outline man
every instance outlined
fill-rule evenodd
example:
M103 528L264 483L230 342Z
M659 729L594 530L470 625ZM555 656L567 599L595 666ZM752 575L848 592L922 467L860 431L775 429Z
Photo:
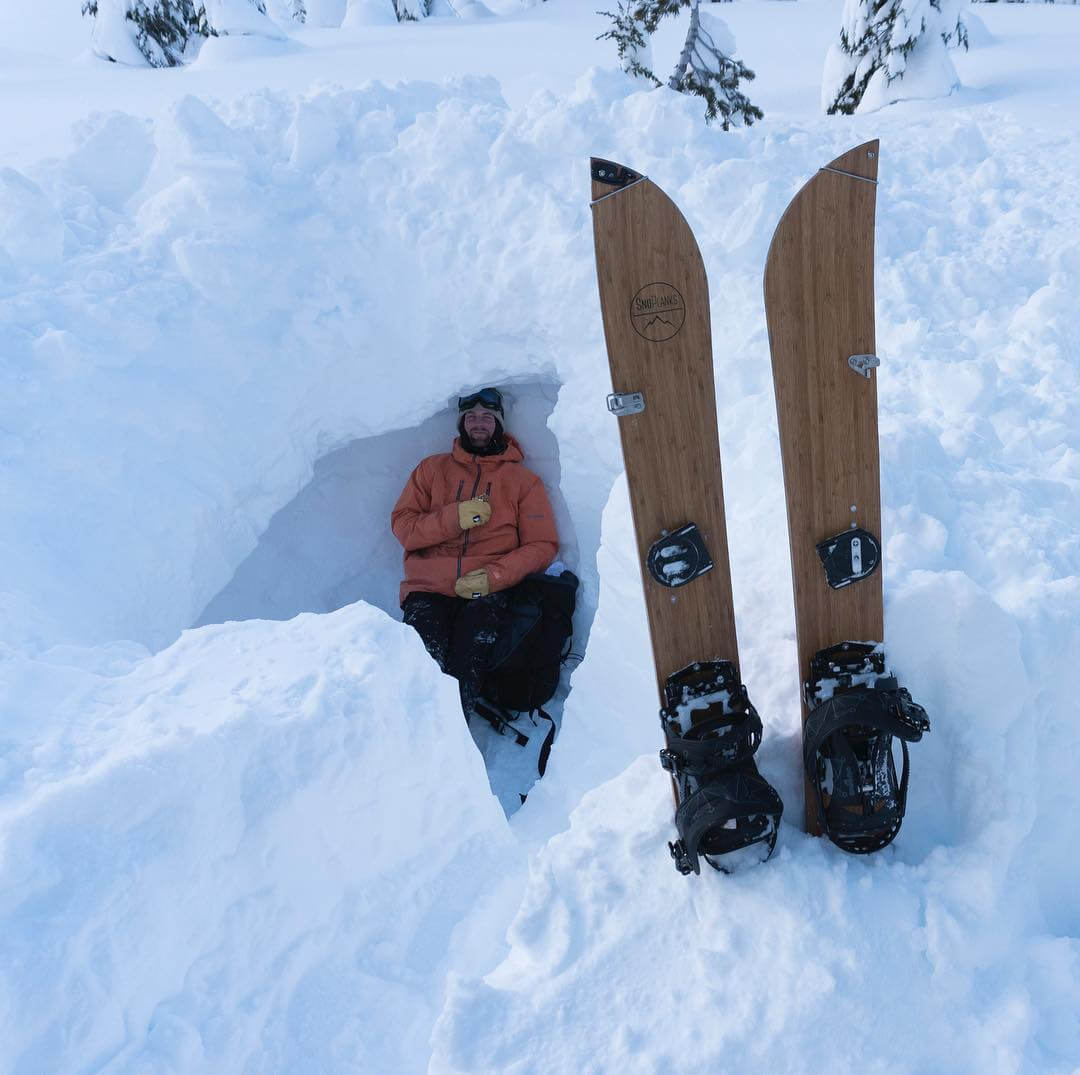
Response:
M400 591L404 620L416 630L441 669L459 680L463 708L467 716L473 711L493 650L509 625L509 590L530 573L544 570L558 555L558 537L543 482L523 465L524 455L518 442L504 430L503 396L494 388L486 388L458 399L458 434L450 452L424 458L412 473L391 515L391 528L404 549L405 576Z

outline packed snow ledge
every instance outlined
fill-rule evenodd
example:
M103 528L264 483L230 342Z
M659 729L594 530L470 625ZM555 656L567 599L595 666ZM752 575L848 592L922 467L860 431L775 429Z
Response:
M854 1071L1070 1071L1080 1062L1079 737L1072 672L1080 665L1080 354L1080 156L1074 130L1032 129L983 99L845 120L783 120L722 136L703 128L697 103L593 69L570 90L511 107L490 78L181 98L155 119L118 111L86 117L69 152L0 175L0 319L4 356L0 810L0 1072L822 1071L842 1058ZM863 861L801 834L797 681L783 499L760 276L772 230L794 192L822 164L870 136L883 140L876 248L888 644L892 662L935 723L915 752L908 818L894 848ZM594 277L587 161L596 153L651 175L686 213L705 257L713 301L718 412L743 673L767 727L759 763L788 805L775 859L734 877L680 878L670 864L671 788L659 764L654 680L615 421L603 409L609 386ZM507 821L446 679L398 617L388 512L413 462L450 438L456 392L485 382L506 385L565 521L566 554L583 579L576 668L546 777Z

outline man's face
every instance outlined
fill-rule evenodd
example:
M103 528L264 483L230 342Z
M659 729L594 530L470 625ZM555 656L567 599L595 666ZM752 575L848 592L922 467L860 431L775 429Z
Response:
M472 443L479 448L485 447L495 433L497 416L496 412L489 410L479 403L464 413L464 429Z

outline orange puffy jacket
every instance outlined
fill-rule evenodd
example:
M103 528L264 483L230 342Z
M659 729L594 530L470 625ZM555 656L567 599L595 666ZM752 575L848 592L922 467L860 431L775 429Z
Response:
M486 568L491 593L513 586L529 573L545 569L558 554L558 536L543 482L522 464L524 455L515 438L506 435L507 447L500 455L478 456L467 453L456 437L451 452L427 457L415 468L392 513L390 526L404 549L405 578L400 588L400 602L413 590L455 596L454 585L458 578L477 568ZM486 494L493 512L487 523L465 531L460 528L457 503Z

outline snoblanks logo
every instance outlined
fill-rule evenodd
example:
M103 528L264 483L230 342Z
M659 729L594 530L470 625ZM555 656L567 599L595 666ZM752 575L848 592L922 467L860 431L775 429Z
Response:
M632 298L630 310L631 323L638 334L650 342L660 342L670 339L680 331L685 320L685 304L679 291L671 285L663 282L653 282L640 289Z

